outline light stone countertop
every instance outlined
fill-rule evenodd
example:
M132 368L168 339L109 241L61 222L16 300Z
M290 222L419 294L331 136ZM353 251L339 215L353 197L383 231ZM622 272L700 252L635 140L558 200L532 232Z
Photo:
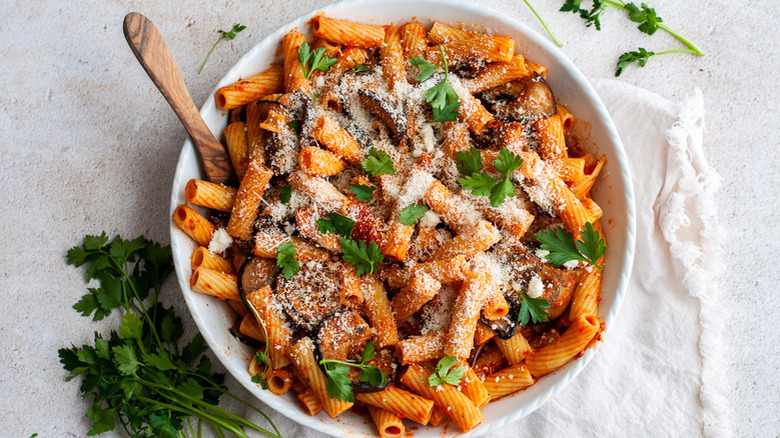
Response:
M203 1L5 1L0 2L0 90L0 204L2 208L0 266L0 366L0 428L3 436L85 436L89 424L83 415L87 405L79 396L76 382L66 382L55 351L69 343L92 343L92 332L118 323L113 317L98 324L77 315L70 307L85 291L83 272L64 264L65 251L89 234L143 235L167 244L169 192L176 161L186 133L128 49L121 31L122 18L134 10L152 19L166 39L196 103L200 106L221 76L242 54L278 26L329 1ZM778 98L780 2L761 0L751 2L651 0L651 4L671 27L700 45L707 56L671 55L651 59L646 68L629 67L619 79L679 101L698 87L703 91L706 111L705 153L724 180L718 196L720 218L726 232L723 258L727 266L720 279L728 313L724 344L728 364L730 411L737 436L780 436L780 322L779 270L769 266L780 251L778 186L780 163ZM616 10L606 12L601 33L585 27L577 16L556 12L562 1L532 0L538 10L565 45L561 50L590 78L611 78L618 54L639 46L660 51L680 46L661 31L652 37L642 34ZM484 5L505 11L541 33L543 29L520 0L483 0ZM221 42L202 74L196 72L217 36L215 29L226 29L238 21L248 26L234 41ZM177 307L188 329L195 327L185 308ZM173 280L165 288L172 303L178 294Z

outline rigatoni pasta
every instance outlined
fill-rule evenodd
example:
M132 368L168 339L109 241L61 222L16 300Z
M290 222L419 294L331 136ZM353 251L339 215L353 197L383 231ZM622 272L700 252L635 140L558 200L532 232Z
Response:
M232 112L224 136L240 185L231 187L191 179L185 190L186 203L175 210L173 221L198 244L191 258L191 289L227 301L238 316L232 331L257 350L247 369L274 394L293 392L307 414L335 417L357 405L366 408L381 437L402 437L410 422L436 426L450 419L464 432L476 427L485 419L481 410L491 401L520 391L574 359L599 338L598 306L604 258L560 260L561 251L543 236L563 236L560 244L590 239L605 246L600 207L590 193L607 160L586 153L571 132L577 116L553 99L546 68L515 52L516 42L505 35L488 35L436 22L429 28L417 22L376 25L318 15L311 20L313 39L299 28L281 38L280 65L218 90L217 105Z

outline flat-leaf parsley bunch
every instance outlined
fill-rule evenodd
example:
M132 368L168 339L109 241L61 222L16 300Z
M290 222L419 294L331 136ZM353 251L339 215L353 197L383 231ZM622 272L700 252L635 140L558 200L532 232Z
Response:
M59 349L59 356L65 370L70 372L68 379L84 376L80 387L83 396L93 401L86 415L93 423L88 435L95 435L122 427L130 437L159 437L164 438L201 437L203 423L211 425L219 438L227 432L239 437L249 437L244 430L251 429L273 437L281 437L277 428L265 414L250 404L228 393L223 385L224 375L211 372L210 360L202 354L208 349L199 333L188 343L182 344L182 321L175 314L173 309L164 307L159 300L162 283L173 270L170 246L163 247L142 237L125 241L118 236L110 241L104 232L99 236L86 236L82 245L71 248L67 255L68 263L75 266L87 265L87 281L97 280L99 287L91 288L73 307L83 315L99 320L119 308L124 314L120 326L106 337L95 332L94 345ZM220 395L226 395L249 407L267 419L273 431L268 430L217 406Z

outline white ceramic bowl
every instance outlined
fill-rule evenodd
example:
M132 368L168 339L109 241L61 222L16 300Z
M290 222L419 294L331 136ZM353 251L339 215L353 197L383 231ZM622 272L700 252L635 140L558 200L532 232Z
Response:
M253 47L222 79L215 89L264 70L277 58L282 36L294 27L308 33L309 27L305 23L318 12L325 12L328 16L373 24L402 23L414 18L426 24L432 19L451 24L466 24L511 37L516 41L517 51L532 61L548 67L548 79L559 102L565 104L577 118L587 123L591 130L585 144L587 149L607 156L608 163L593 191L594 197L605 213L603 221L609 245L606 257L599 316L606 324L603 340L609 342L610 330L626 292L634 251L635 206L628 161L617 132L603 104L583 75L553 44L513 18L485 7L469 3L443 0L357 0L337 3L306 14L282 26ZM195 321L206 341L227 370L253 394L268 406L297 422L333 436L377 436L373 425L357 414L345 413L336 420L331 419L323 412L313 417L302 412L294 396L279 397L252 384L246 367L253 352L230 335L227 330L232 324L230 311L216 299L192 291L188 285L191 274L189 257L197 245L171 222L171 242L176 272L183 295ZM541 406L570 382L586 366L598 349L598 344L583 355L522 392L489 404L484 410L486 417L482 424L462 436L479 436L522 418ZM171 212L184 201L184 186L190 178L204 178L192 142L188 141L183 145L174 179L171 200ZM217 109L212 93L200 112L212 132L220 134L227 124L227 113ZM419 438L441 436L443 428L422 427L414 433ZM456 429L449 427L446 433L457 433Z

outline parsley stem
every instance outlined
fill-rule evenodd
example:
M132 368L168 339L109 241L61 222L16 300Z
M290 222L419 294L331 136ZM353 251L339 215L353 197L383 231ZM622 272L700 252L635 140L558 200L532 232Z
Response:
M139 400L177 412L190 416L193 416L204 419L208 421L217 428L217 425L224 427L225 429L242 438L249 438L240 428L240 426L228 424L229 422L214 416L205 411L166 403L151 399L144 396L138 395ZM173 402L181 403L179 400L170 400Z
M528 0L523 0L524 2L536 17L553 40L555 44L559 47L563 47L563 45L548 27L544 21L532 6Z
M662 29L671 35L675 37L692 50L688 53L694 54L698 56L704 56L704 53L699 49L690 41L674 31L667 26L661 23L657 26Z
M222 34L212 47L203 63L200 68L198 72L198 74L200 74L204 68L207 62L215 49L219 43L225 37Z
M104 251L101 251L108 256L109 259L115 266L126 280L138 303L142 303L140 295L134 285L132 280L125 269L124 269L116 262L112 256ZM153 335L156 340L159 347L163 350L163 343L158 334L154 323L146 310L142 311L131 302L137 312L145 317L149 325ZM139 343L139 347L143 344Z
M191 396L183 392L171 387L144 380L139 378L138 381L148 386L157 390L160 394L170 398L167 394L163 393L162 390L166 390L171 392L182 398L186 399L194 403L202 406L224 417L233 419L239 423L243 423L243 425L272 437L279 437L280 435L274 424L274 429L278 433L274 434L267 430L250 422L242 417ZM236 399L222 388L219 388L220 392L227 394ZM266 419L270 421L268 417L263 414Z
M655 56L674 53L686 53L697 54L697 52L693 49L678 49L676 50L672 50L660 52L657 52L653 55Z

